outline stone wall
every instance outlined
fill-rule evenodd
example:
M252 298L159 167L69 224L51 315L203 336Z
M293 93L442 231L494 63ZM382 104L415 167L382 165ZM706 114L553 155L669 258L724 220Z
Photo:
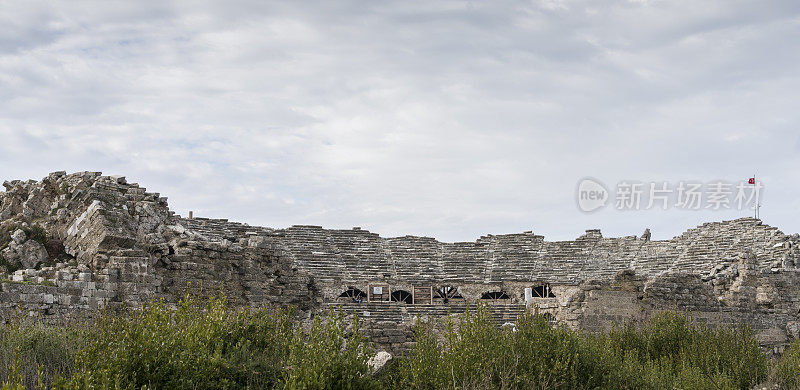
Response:
M33 242L22 230L43 229L49 239L63 245L63 256L35 267L25 267L21 258L5 258L5 273L0 284L3 293L0 305L4 318L21 311L28 316L40 316L48 319L82 317L99 308L135 307L151 299L163 299L167 302L174 302L189 289L223 292L234 305L255 307L268 304L293 304L308 311L318 300L313 277L281 258L273 244L259 234L270 230L255 228L252 233L246 228L231 232L211 221L206 229L188 230L183 219L169 211L166 199L118 176L104 176L96 172L82 172L68 175L57 171L41 181L5 181L6 192L0 193L0 231L9 236L22 232L22 244ZM13 241L0 241L0 246L18 245ZM205 224L198 219L194 225Z
M183 218L168 210L167 199L119 176L104 176L96 172L54 173L39 181L5 181L5 192L0 192L0 248L5 275L0 275L0 315L6 318L16 312L47 319L82 318L99 307L136 307L153 298L174 302L189 288L223 292L232 304L243 307L294 304L308 317L334 305L359 318L380 346L395 351L409 347L410 325L416 317L438 318L465 310L469 302L488 301L499 321L510 322L519 308L534 307L575 329L600 330L626 320L645 321L660 310L685 310L714 325L749 324L757 330L763 346L778 349L798 336L800 236L788 235L753 218L703 224L669 240L652 241L647 237L605 238L599 230L589 230L576 240L551 242L532 232L483 236L473 242L442 243L432 238L411 236L386 238L359 228L331 230L316 226L294 226L283 229L259 227L219 219ZM368 292L371 286L385 286L386 293L426 288L435 294L421 305L398 302L369 302L369 297L340 297L346 290ZM526 300L526 288L535 296Z
M347 320L358 319L362 328L372 341L382 349L394 354L407 352L413 344L413 329L418 320L435 325L444 325L442 320L448 316L456 317L464 314L468 310L473 312L478 309L475 303L460 302L448 305L438 304L430 304L408 305L371 302L369 303L327 303L322 305L319 310L323 312L327 310L339 310L345 312ZM488 312L494 323L500 326L507 323L513 323L526 309L525 304L487 304Z

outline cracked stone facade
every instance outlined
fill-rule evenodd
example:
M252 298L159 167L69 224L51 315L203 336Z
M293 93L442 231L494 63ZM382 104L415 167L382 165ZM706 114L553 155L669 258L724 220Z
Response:
M232 304L243 307L293 304L307 316L335 307L359 318L370 337L382 348L395 352L406 351L412 342L410 328L417 319L432 319L462 313L481 301L488 302L491 315L498 324L510 322L523 310L539 310L566 327L596 331L630 320L644 321L661 310L680 310L713 325L747 324L754 328L763 347L778 352L800 334L800 236L786 234L753 218L706 223L669 240L651 240L649 231L641 237L604 238L599 230L590 230L573 241L548 241L533 232L483 236L473 242L443 243L432 238L411 236L386 238L359 228L334 230L313 225L274 229L215 219L181 217L168 210L167 199L119 176L104 176L98 172L54 173L39 181L6 181L0 196L0 252L5 273L0 284L0 316L7 318L17 312L52 321L90 316L98 308L136 307L153 298L174 302L190 287L224 292Z

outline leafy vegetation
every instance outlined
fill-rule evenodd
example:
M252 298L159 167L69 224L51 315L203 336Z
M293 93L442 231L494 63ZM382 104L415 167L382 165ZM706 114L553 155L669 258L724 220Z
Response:
M663 313L642 329L627 325L602 334L586 334L552 326L544 316L527 315L519 319L515 331L497 329L483 308L464 317L458 324L449 323L440 343L429 327L419 325L415 331L418 341L409 359L403 360L393 379L403 387L492 389L541 388L565 389L584 388L615 388L658 389L666 388L723 389L746 389L766 379L767 362L750 330L714 329L695 323L684 314Z
M3 226L0 226L0 250L6 248L11 241L11 235L15 229L15 225L11 224L7 224Z
M39 243L44 246L47 245L48 235L45 229L38 225L34 224L27 227L24 227L21 229L25 232L28 239L33 240Z
M20 266L18 265L13 264L10 262L0 253L0 267L4 267L6 273L12 273L20 268Z
M662 313L644 327L624 326L599 334L576 332L552 325L544 316L529 314L518 319L515 330L497 328L484 306L438 325L419 321L415 329L416 343L407 357L397 357L380 378L371 377L368 361L375 351L358 327L358 321L347 322L341 313L327 312L302 327L291 309L279 308L254 311L231 309L221 297L198 298L187 295L174 308L157 301L141 309L123 314L103 313L89 324L52 327L18 320L0 327L0 377L7 388L54 388L61 389L110 388L130 389L249 388L325 389L414 388L518 389L523 388L582 389L587 388L610 389L626 388L647 389L747 389L770 380L786 388L798 388L800 372L800 343L795 343L782 358L770 366L749 329L713 329L679 313Z
M10 358L5 364L4 383L9 386L24 384L30 388L40 382L46 387L62 389L109 388L130 389L153 388L185 389L206 388L234 389L243 388L367 388L375 384L368 374L367 360L371 354L370 346L355 324L348 326L340 312L317 317L306 332L296 323L291 309L248 311L232 309L226 306L224 297L197 298L187 295L172 309L162 302L155 302L142 309L122 315L107 313L98 316L96 321L83 327L66 327L79 334L78 342L46 344L44 350L59 359L42 360ZM26 334L28 325L19 323L5 326L4 331L11 334ZM63 331L36 325L42 329L52 329L48 336L54 340L65 339ZM18 346L23 350L31 345L31 341L9 341L3 348ZM26 367L26 372L13 371L18 367Z
M782 388L789 389L800 389L800 340L795 340L789 348L772 368L771 376L774 382Z
M58 377L69 375L74 371L75 357L78 351L84 346L86 333L77 328L69 327L46 326L40 323L30 322L17 319L9 323L0 326L0 375L5 385L13 384L27 387L28 389L45 388L45 384L53 383Z

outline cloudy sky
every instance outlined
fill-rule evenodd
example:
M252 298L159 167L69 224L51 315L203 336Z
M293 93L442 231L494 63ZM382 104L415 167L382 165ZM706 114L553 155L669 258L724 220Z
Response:
M648 226L656 239L668 238L702 222L731 219L752 214L750 210L616 210L613 190L623 181L678 183L682 181L738 183L756 174L763 185L761 219L791 234L800 228L800 1L442 1L60 2L0 1L0 179L39 179L54 170L117 173L167 197L174 211L274 227L308 223L333 228L362 227L386 236L425 235L448 241L473 240L481 235L533 231L553 240L575 238L588 228L601 228L605 236L638 235ZM612 191L608 206L592 213L581 213L576 203L576 186L583 177L593 177Z

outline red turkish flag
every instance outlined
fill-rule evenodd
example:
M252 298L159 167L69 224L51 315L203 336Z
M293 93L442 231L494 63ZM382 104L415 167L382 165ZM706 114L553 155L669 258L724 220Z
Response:
M755 184L755 178L750 178L748 182L748 184Z

